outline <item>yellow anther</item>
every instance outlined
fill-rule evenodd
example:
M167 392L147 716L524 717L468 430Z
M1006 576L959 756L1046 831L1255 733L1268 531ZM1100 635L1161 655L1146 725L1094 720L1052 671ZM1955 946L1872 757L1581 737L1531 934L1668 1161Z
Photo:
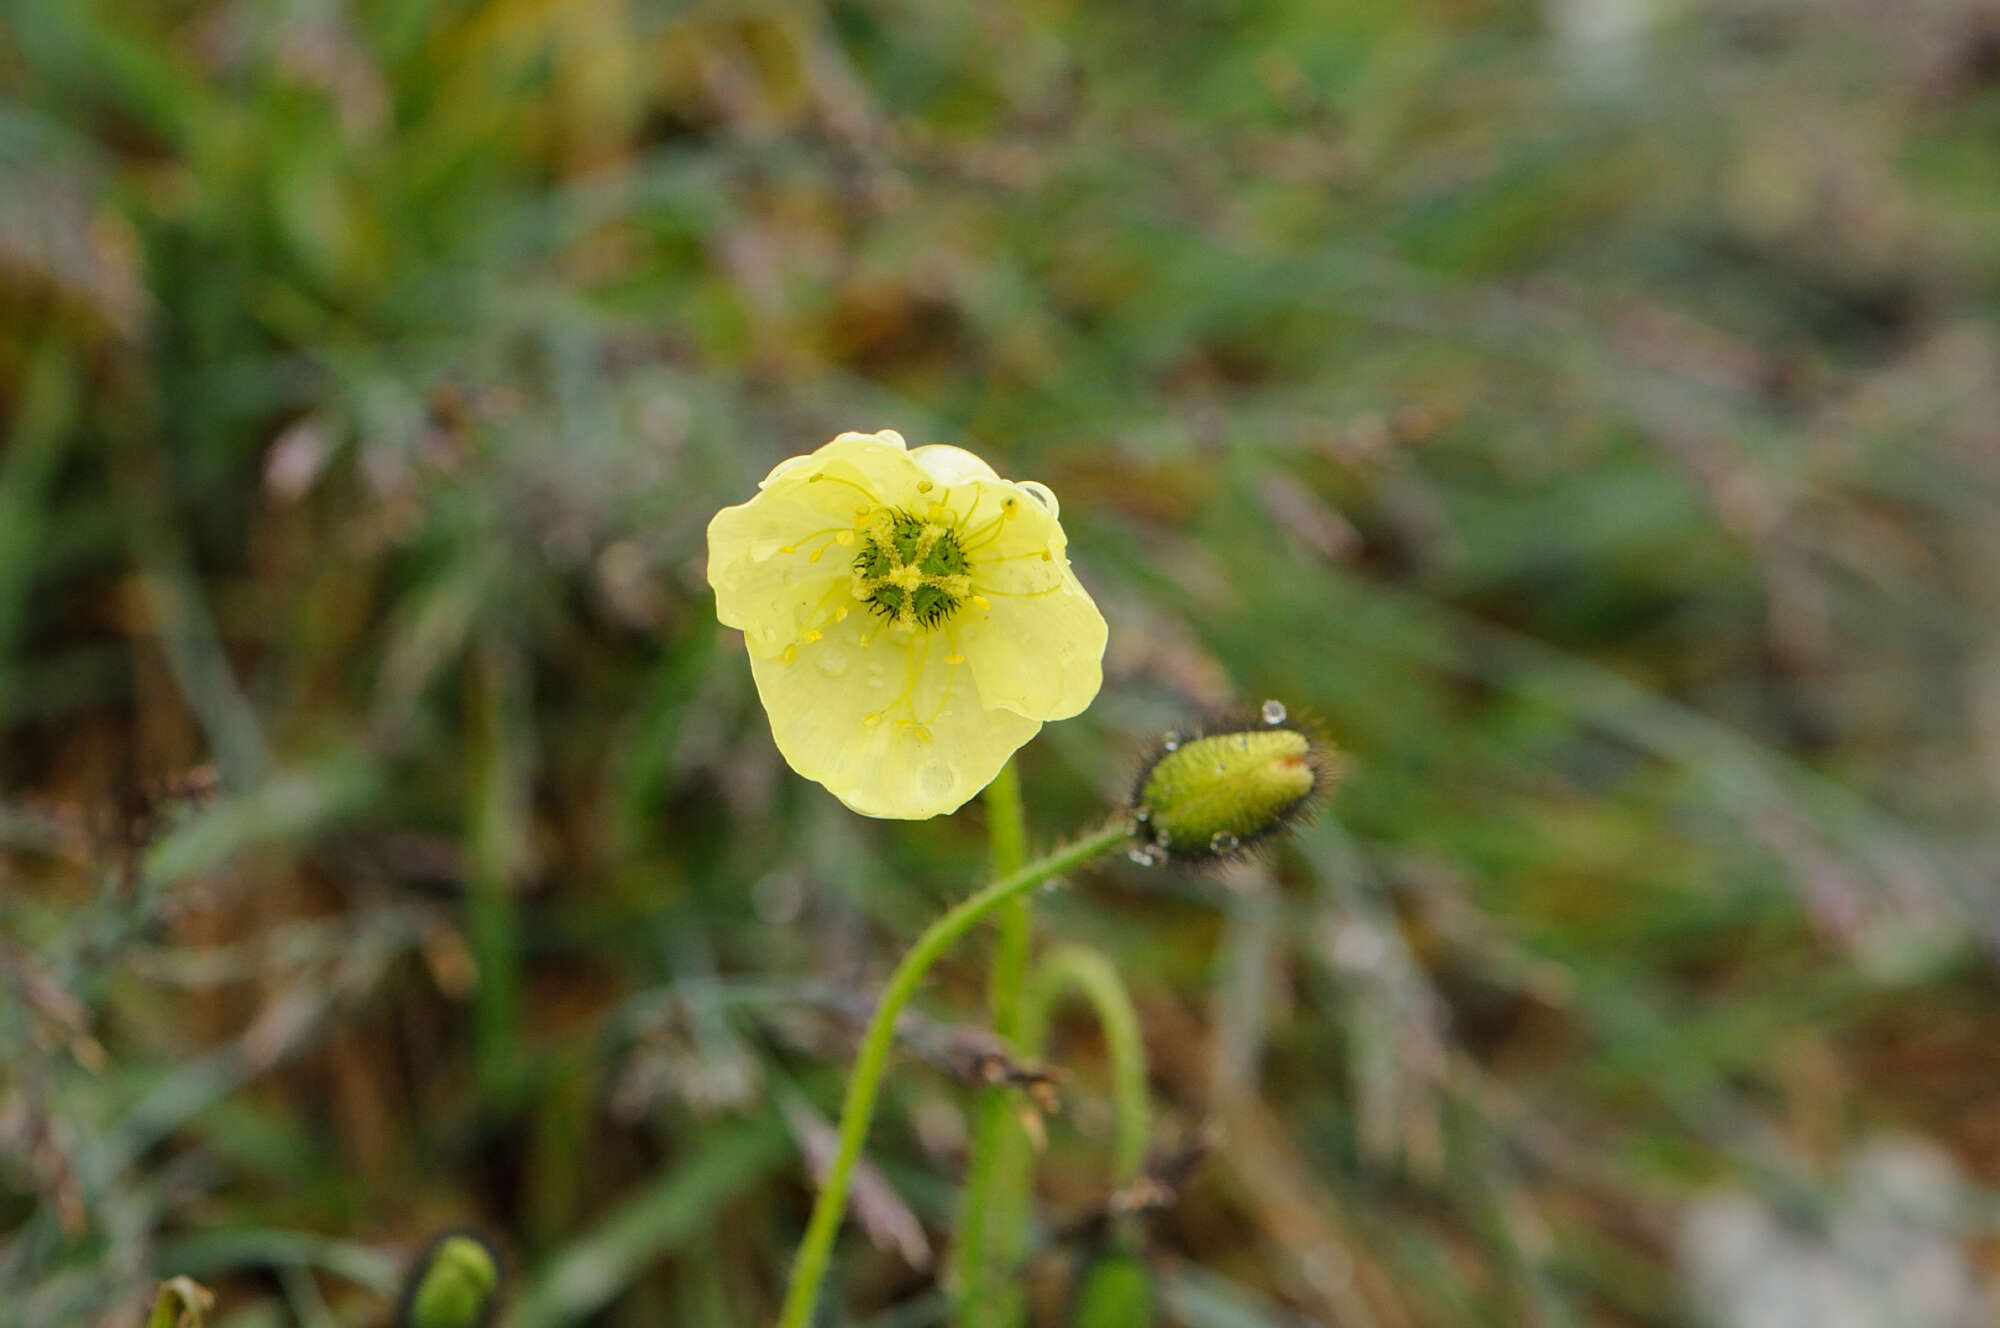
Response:
M795 662L797 655L797 646L794 644L786 647L781 656L784 663L789 664Z
M804 643L816 643L823 639L823 634L816 630L809 630L804 635L802 639Z
M924 479L918 481L916 486L919 493L930 493L934 487L934 483L930 480Z
M820 562L825 551L826 546L823 545L813 550L809 557L809 562L816 564Z
M835 542L844 547L852 546L856 537L855 532L851 529L839 531L835 536Z
M834 621L837 623L843 621L849 615L849 608L845 605L837 606L834 613Z
M783 554L792 554L797 552L797 546L790 544L780 546L779 552Z
M983 610L991 610L991 605L990 600L981 595L974 595L970 597L970 602L975 606Z
M966 657L961 654L954 653L946 656L946 661L949 665L956 666L965 663Z
M878 726L882 721L883 717L880 712L871 712L863 717L862 722L864 727L873 728Z

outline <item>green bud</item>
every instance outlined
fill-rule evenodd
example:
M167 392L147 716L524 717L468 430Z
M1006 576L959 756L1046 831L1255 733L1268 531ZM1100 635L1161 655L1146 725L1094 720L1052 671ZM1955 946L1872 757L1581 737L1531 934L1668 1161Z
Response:
M1331 783L1334 771L1324 745L1307 729L1288 723L1284 705L1268 700L1254 718L1232 716L1206 725L1195 735L1168 734L1140 778L1136 801L1142 844L1132 852L1136 860L1155 863L1164 855L1191 861L1223 859L1295 822Z
M413 1268L397 1323L399 1328L481 1328L489 1322L497 1300L501 1269L494 1251L480 1236L464 1231L447 1233L435 1239Z

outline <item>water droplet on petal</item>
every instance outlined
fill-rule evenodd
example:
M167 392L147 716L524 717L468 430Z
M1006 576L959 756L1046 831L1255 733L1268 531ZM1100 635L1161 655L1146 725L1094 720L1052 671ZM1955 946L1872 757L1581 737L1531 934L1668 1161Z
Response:
M1024 481L1020 483L1020 488L1031 496L1052 515L1059 515L1059 505L1055 495L1047 486L1035 481Z
M1281 702L1274 699L1264 701L1260 710L1261 719L1268 725L1275 726L1284 723L1288 716L1287 707Z
M1210 851L1221 855L1232 852L1241 844L1238 837L1228 832L1218 832L1211 837L1209 844Z
M814 662L819 672L830 679L842 676L849 668L852 657L850 652L844 647L838 644L827 644L815 653Z

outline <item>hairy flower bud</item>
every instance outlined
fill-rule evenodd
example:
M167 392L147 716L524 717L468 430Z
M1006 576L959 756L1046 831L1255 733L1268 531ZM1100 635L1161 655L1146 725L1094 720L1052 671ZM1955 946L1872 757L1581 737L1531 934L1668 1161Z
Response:
M412 1268L396 1322L399 1328L483 1328L490 1323L499 1298L500 1264L495 1251L484 1238L472 1232L462 1230L443 1233L433 1240Z
M1298 821L1333 781L1336 772L1328 746L1307 727L1292 723L1283 704L1268 700L1254 716L1231 715L1207 723L1191 734L1167 733L1141 773L1135 797L1140 842L1131 855L1148 865L1169 857L1186 861L1222 860Z

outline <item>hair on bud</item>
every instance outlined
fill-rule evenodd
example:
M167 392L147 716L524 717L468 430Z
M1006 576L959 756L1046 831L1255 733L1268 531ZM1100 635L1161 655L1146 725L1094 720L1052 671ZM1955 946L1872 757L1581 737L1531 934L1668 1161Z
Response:
M1338 777L1337 754L1313 723L1294 718L1283 703L1270 699L1254 710L1223 712L1189 728L1164 733L1144 762L1132 795L1138 840L1128 856L1145 866L1169 859L1198 865L1228 860L1307 819Z
M414 1262L407 1276L394 1321L396 1328L490 1328L501 1295L502 1263L492 1242L475 1230L460 1228L442 1232L433 1238Z

